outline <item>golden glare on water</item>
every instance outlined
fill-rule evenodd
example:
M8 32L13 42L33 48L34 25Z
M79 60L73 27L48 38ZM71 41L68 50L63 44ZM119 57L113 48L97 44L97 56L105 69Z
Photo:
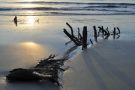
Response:
M26 16L25 21L27 23L31 25L32 25L37 22L38 19L36 17L32 16ZM32 13L34 12L30 12L28 13Z
M34 17L29 16L31 17L27 16L26 19L27 24L28 23L32 23L31 24L35 22Z

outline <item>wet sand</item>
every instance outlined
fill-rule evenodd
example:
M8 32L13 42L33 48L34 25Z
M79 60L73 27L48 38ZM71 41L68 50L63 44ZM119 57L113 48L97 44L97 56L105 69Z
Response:
M82 53L78 55L73 59L66 64L72 67L67 71L65 72L64 77L64 90L134 90L135 88L135 74L134 70L135 66L135 55L134 57L135 49L135 42L134 40L130 41L122 40L118 40L114 41L107 41L101 42L98 44L84 51L82 51Z
M117 42L119 43L112 43L116 41L111 38L108 40L111 42L101 41L106 43L107 44L96 44L96 45L87 51L84 51L81 55L81 56L76 56L79 58L76 60L74 60L70 62L75 63L83 67L82 68L83 74L87 76L84 79L84 76L80 77L76 77L74 81L74 77L73 79L74 75L79 75L80 69L79 71L78 66L74 65L70 65L74 67L75 67L78 72L70 70L65 73L64 77L66 81L64 81L64 89L67 90L79 90L79 85L84 82L88 84L86 86L82 84L83 85L80 89L80 90L84 89L87 90L92 85L91 89L100 88L106 90L111 87L115 86L116 85L109 86L112 84L106 84L110 81L101 81L102 77L101 75L100 77L100 74L95 74L101 72L102 75L105 75L102 79L109 80L111 71L111 69L114 74L116 73L117 77L115 75L114 78L123 79L124 78L125 82L121 84L120 88L125 85L125 87L126 87L130 90L126 85L127 83L132 84L128 86L132 89L133 87L134 81L128 81L127 78L134 78L132 75L127 77L125 75L121 77L120 78L121 72L120 72L114 69L113 70L113 65L106 69L109 65L106 65L106 58L104 62L104 58L108 57L110 63L113 64L119 63L120 65L119 69L121 69L121 71L125 64L124 63L129 58L125 58L127 53L123 54L119 54L119 53L128 51L128 49L125 50L124 48L129 48L129 53L131 53L129 56L130 57L129 59L134 58L134 57L131 52L135 53L134 52L134 44L135 30L134 32L135 25L134 27L135 21L135 16L129 15L122 16L116 15L104 16L99 16L46 16L18 16L19 20L17 27L12 21L14 17L12 16L1 16L0 25L0 77L0 90L24 90L24 87L27 87L27 90L31 89L34 90L41 90L47 88L49 88L49 90L59 90L59 88L54 85L48 84L51 86L47 87L46 86L46 82L44 86L44 84L34 84L34 88L32 83L26 84L10 84L5 81L5 73L14 68L24 67L25 68L30 67L37 63L39 59L47 57L48 55L52 53L57 55L61 55L71 46L65 46L65 43L70 40L65 36L63 32L63 28L67 28L69 30L65 23L68 22L73 26L76 31L78 26L82 29L85 24L89 27L89 31L88 33L91 38L92 36L91 32L93 31L92 26L95 25L102 25L112 27L119 26L121 30L121 36L119 40ZM103 71L96 67L96 71L98 69L99 72L93 71L95 70L93 65L81 65L80 61L83 63L87 62L91 64L88 60L87 57L95 63L94 65L99 62L102 66L103 65L101 69L105 68L106 72ZM123 68L123 69L122 73L127 73L129 70L128 66L130 66L130 64L128 64L127 67ZM99 55L100 57L95 58L96 57L94 53L101 52L102 52L104 51L103 55ZM116 48L121 51L117 52L120 56L115 55L114 50ZM101 45L102 49L103 50L95 52L96 48L100 48L100 45ZM119 58L124 56L124 60L124 61L117 59L117 57ZM90 73L89 68L90 70L92 66L92 70L90 78L88 73ZM113 54L114 55L115 61L111 59ZM99 59L103 59L103 64L101 63ZM92 58L87 56L91 56L90 52L94 54L92 54ZM102 88L102 82L106 82L104 86L104 83ZM109 82L113 83L116 82L114 81L116 80L112 81ZM108 52L110 52L110 56L108 56ZM115 89L119 89L118 85ZM37 19L39 19L39 22L36 22ZM81 79L82 77L82 82L79 81ZM108 78L104 78L106 75ZM83 58L82 60L82 54L83 56L84 54ZM96 61L92 60L94 58ZM88 80L87 82L87 78L88 76ZM76 83L76 79L78 82ZM93 77L94 75L95 79Z

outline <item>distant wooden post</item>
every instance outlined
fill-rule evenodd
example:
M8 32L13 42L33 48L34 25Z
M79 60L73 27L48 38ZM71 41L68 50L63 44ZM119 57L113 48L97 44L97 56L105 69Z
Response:
M87 26L84 26L83 29L83 33L82 31L83 36L82 41L82 49L86 49L87 47Z
M96 26L93 26L94 32L94 36L96 43L97 41L97 33Z
M118 26L117 28L118 32L117 35L120 34L120 30Z
M118 39L120 36L120 30L118 26L117 28L118 32L116 33L117 37L116 39Z

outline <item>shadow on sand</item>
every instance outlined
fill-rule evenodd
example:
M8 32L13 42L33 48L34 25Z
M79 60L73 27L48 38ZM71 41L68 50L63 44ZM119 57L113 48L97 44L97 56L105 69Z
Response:
M134 80L130 79L130 77L123 72L116 67L118 67L117 65L113 65L113 64L108 61L110 60L108 60L99 53L100 52L92 49L89 51L90 50L86 51L88 50L84 51L83 55L82 53L82 57L83 57L88 68L96 82L97 86L101 89L99 90L109 90L111 89L107 86L110 84L113 85L110 82L107 83L105 80L107 76L108 77L113 80L111 81L114 83L113 86L116 88L116 87L119 88L123 88L123 85L119 83L119 81L123 81L121 82L126 84L125 85L124 87L128 88L130 90L135 90L135 84ZM117 78L117 80L114 80L114 78ZM99 70L99 66L100 68L100 73ZM104 72L104 76L102 75ZM93 53L90 53L91 52Z
M52 84L52 82L47 82L49 81L42 83L39 82L39 83L34 82L36 83L32 82L34 83L25 83L27 82L23 83L21 82L20 84L19 82L13 83L7 83L4 88L4 90L61 90L60 87L56 86L58 85Z

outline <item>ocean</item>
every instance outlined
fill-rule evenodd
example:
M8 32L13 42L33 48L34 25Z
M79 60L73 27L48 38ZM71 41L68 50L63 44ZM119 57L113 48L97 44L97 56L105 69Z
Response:
M130 15L135 14L135 1L133 0L98 0L63 0L11 0L0 0L0 15L21 15L19 16L26 15L36 15L40 16L47 15L45 16L64 15L124 15L122 14Z

